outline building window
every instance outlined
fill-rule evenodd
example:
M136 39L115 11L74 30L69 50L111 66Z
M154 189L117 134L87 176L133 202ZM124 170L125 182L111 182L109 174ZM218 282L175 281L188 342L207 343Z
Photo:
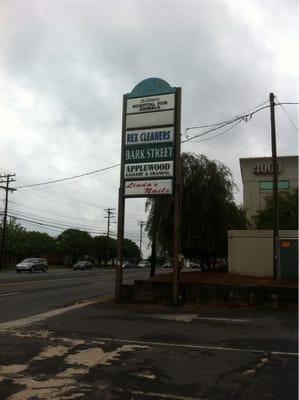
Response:
M271 181L260 181L259 183L259 187L261 191L268 190L272 190L273 188L273 182ZM289 183L289 181L278 181L278 189L281 190L288 190L290 186Z

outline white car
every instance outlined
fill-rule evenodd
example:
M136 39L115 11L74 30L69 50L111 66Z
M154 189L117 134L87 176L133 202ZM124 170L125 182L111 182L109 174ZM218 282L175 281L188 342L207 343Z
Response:
M151 265L149 261L145 260L141 260L138 264L137 267L142 268L150 268Z
M47 272L48 268L48 264L45 258L27 258L22 261L22 262L17 264L16 267L16 272L19 273L22 271L27 271L33 273L31 272L40 271Z

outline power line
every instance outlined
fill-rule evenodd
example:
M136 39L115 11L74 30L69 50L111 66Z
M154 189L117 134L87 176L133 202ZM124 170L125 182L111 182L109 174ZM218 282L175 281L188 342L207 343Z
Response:
M299 102L282 102L280 103L276 103L276 105L299 105Z
M237 120L248 122L251 118L252 120L253 115L265 109L270 107L270 105L268 105L259 108L249 113L241 115L229 121L224 122L220 125L201 133L184 140L185 141L181 141L182 144L193 140L196 138L201 137L219 129L223 128L225 126L230 125L233 123L239 121Z
M18 186L17 189L33 187L39 186L56 183L62 182L79 178L85 176L91 175L109 170L114 168L120 166L120 164L114 164L114 165L106 167L101 169L88 172L73 176L65 178L57 179L49 181L37 183L35 184L26 185Z
M194 140L195 138L203 136L238 121L238 120L248 122L253 116L253 115L262 110L270 107L270 105L262 106L269 102L266 101L248 110L251 112L246 112L242 114L238 114L230 119L225 121L203 125L189 127L185 129L185 135L189 130L208 128L206 127L211 127L211 129L194 136L181 141L181 143L185 143ZM25 185L21 185L16 187L17 189L26 188L31 188L51 184L63 182L91 175L109 170L121 165L119 163L104 168L76 175L69 177L42 182L33 184ZM285 102L281 103L275 104L280 106L288 104L298 105L298 102ZM213 137L217 137L217 135Z
M240 117L247 114L251 111L253 111L261 107L266 104L269 104L269 100L266 101L260 104L245 111L234 116L227 120L221 122L208 124L204 125L190 127L186 128L184 132L186 133L187 131L197 129L207 128L215 126L223 125L227 123L233 122Z
M64 203L69 207L82 209L86 211L86 205L90 206L89 207L97 208L101 205L98 205L86 202L80 201L73 199L67 199L63 196L60 195L56 193L46 193L46 194L40 191L40 189L33 187L32 187L28 189L30 189L34 191L37 194L53 202L55 202L59 204Z
M284 103L276 103L277 106L278 104L283 111L291 124L295 129L298 133L298 128L289 115L285 109L282 104ZM277 100L278 100L277 96L275 96Z
M215 135L208 138L203 139L196 141L198 140L193 140L192 143L198 143L211 140L226 133L231 130L240 123L243 121L240 120L238 121L234 124L225 130Z
M82 225L73 225L69 223L66 223L62 221L46 218L42 218L38 216L22 212L12 209L11 208L11 212L19 216L26 218L31 218L39 222L51 223L56 224L56 223L63 227L67 228L96 230L100 230L104 231L104 229L90 226Z
M68 229L71 227L68 227L60 225L55 225L53 224L40 221L37 219L31 219L22 217L12 214L7 214L8 216L16 219L21 221L37 225L48 227L56 228L62 230ZM93 229L84 229L87 232L95 234L104 234L104 232L102 231L97 230ZM77 229L74 227L72 227L72 229ZM84 230L82 229L80 229L76 228L79 230Z
M41 214L45 214L52 215L56 217L58 217L66 219L75 220L86 221L90 221L89 219L85 219L83 220L82 218L76 217L67 216L55 213L52 213L48 211L41 210L36 208L30 207L21 203L10 200L8 200L8 203L16 204L22 208L24 208L35 211ZM15 211L19 211L21 210L17 210ZM103 221L102 219L101 221Z
M243 112L236 115L225 121L220 122L216 123L212 123L210 124L197 126L186 128L185 131L186 132L193 129L198 129L210 127L225 124L223 123L229 122L233 119L234 119L243 115L244 114L254 110L270 102L268 100L264 102Z

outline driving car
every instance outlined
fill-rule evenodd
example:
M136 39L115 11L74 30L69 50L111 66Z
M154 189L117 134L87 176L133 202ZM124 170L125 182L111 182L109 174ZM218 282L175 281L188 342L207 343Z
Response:
M73 266L73 270L91 270L93 269L93 263L87 260L82 260L84 261L77 261Z
M16 272L19 273L22 271L27 271L33 273L31 272L40 271L47 272L48 268L48 264L46 259L42 258L27 258L22 261L16 265Z

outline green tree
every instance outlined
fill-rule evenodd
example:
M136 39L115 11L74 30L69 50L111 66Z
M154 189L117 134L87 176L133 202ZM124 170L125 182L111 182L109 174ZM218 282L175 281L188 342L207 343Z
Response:
M97 236L92 239L92 251L93 255L97 258L100 264L104 260L106 265L108 261L112 260L113 265L116 257L116 240L112 238L105 236Z
M13 219L7 224L6 230L5 249L5 255L11 257L15 258L14 262L20 258L26 256L25 248L24 245L26 238L27 231L19 224Z
M212 161L203 155L198 155L190 153L182 153L182 228L181 232L182 246L182 252L185 257L205 260L217 256L225 256L227 251L227 230L233 228L246 228L247 224L244 210L233 202L233 191L236 187L230 170L222 164L216 161ZM172 197L160 197L146 201L146 209L150 211L146 227L150 238L152 239L155 231L157 232L157 240L162 252L172 254L173 222L174 203Z
M278 201L279 207L279 225L280 229L293 229L298 230L298 188L285 192L280 192ZM267 196L265 202L265 208L257 212L253 219L257 229L273 229L273 196Z
M136 243L129 239L124 239L123 246L123 254L124 258L134 261L136 263L137 263L141 256L140 254L140 250Z
M55 239L46 233L35 231L26 231L24 239L23 247L25 255L28 257L36 256L37 257L44 255L54 254L56 250L56 243Z
M6 258L8 258L11 262L15 262L21 258L54 254L57 248L55 239L46 233L43 233L35 231L28 231L19 224L14 220L11 220L7 225L6 229L5 252Z
M88 232L83 231L75 229L68 229L63 232L57 237L57 242L60 249L65 254L69 257L72 263L88 254L91 249L91 237Z

